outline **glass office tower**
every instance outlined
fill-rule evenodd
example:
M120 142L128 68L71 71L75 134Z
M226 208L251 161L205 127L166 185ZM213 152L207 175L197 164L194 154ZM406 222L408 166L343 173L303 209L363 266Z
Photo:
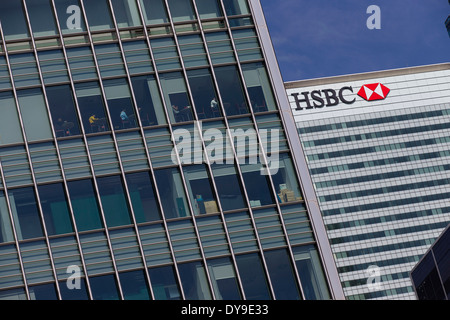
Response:
M268 35L259 1L227 0L14 0L0 2L0 299L331 299L342 298L342 291L321 220L308 203L312 183L299 179L306 171L298 166L287 137L289 133L279 101L285 94ZM244 152L237 152L240 142L244 141ZM277 135L268 144L266 134ZM272 160L277 163L276 170L270 171ZM216 155L225 149L222 159ZM193 138L187 145L186 136Z

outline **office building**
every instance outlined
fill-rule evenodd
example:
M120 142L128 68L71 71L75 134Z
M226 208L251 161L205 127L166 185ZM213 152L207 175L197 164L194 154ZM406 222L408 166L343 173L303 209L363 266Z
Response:
M411 270L450 221L450 168L449 164L450 148L450 63L439 64L292 82L285 85L312 180L314 185L345 295L347 299L416 299L409 275Z
M419 300L450 300L450 227L448 226L445 230L413 269L410 274L411 279L417 296Z
M305 160L297 148L292 149L289 136L297 136L293 119L286 115L290 110L259 0L12 0L0 2L0 299L153 299L160 300L183 299L343 299L343 293L322 220L314 203L314 191L306 169L297 165Z

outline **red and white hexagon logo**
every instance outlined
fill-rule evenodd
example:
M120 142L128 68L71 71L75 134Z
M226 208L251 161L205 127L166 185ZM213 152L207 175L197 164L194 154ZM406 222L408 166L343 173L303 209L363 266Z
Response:
M358 93L359 96L368 101L384 100L386 98L390 91L390 89L380 83L374 83L372 84L363 85Z

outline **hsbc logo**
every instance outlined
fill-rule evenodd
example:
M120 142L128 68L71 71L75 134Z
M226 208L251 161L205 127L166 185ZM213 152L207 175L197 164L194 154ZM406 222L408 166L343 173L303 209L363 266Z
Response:
M291 94L295 101L296 105L296 110L311 109L336 106L341 103L349 105L354 103L356 101L356 97L349 99L347 93L354 93L353 87L349 86L345 86L338 90L331 89L315 90L310 92L294 93ZM367 101L383 100L388 96L390 89L380 83L374 83L372 84L363 85L358 92L357 95Z

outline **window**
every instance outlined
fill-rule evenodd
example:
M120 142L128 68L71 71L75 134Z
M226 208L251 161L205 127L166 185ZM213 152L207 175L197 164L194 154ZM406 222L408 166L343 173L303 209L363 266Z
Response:
M125 300L149 300L150 298L149 291L145 275L143 270L135 270L137 271L124 272L119 274L120 282L123 294Z
M279 166L278 170L276 174L272 175L272 179L277 195L278 201L283 203L295 201L299 201L303 199L299 184L296 177L295 171L290 155L285 153L279 155ZM272 164L272 166L276 164Z
M201 19L206 19L222 17L223 15L222 11L218 2L218 0L196 0L197 9Z
M224 5L226 12L228 16L249 14L249 9L247 4L247 0L223 0Z
M39 75L35 56L31 53L24 53L22 54L16 54L10 55L11 72L13 76L14 83L17 88L35 85L40 85L41 83Z
M89 296L88 295L86 286L86 282L84 278L80 278L80 289L72 290L68 288L67 284L67 280L63 281L60 282L59 287L62 300L89 300Z
M130 91L129 86L126 79L121 79L108 80L104 81L104 89L107 100L110 115L111 115L113 125L115 130L125 129L130 128L135 128L137 125L137 119L135 113Z
M0 19L5 37L5 41L18 39L25 38L29 37L28 28L22 4L22 1L0 1Z
M115 43L111 44L95 45L95 51L102 79L103 78L113 76L123 76L126 74L122 57L119 45Z
M271 295L268 286L267 278L266 277L259 254L255 253L251 253L253 254L239 255L236 258L238 268L245 294L247 300L271 300Z
M112 176L110 177L103 177L97 179L100 196L105 217L108 227L113 227L122 225L126 225L131 223L130 213L126 198L124 192L121 176Z
M95 277L90 277L89 280L93 298L95 300L119 300L120 298L116 280L114 275L110 274L110 275L99 276Z
M122 44L129 73L132 75L146 73L154 71L153 66L150 55L148 46L146 41L131 41L129 42L123 42Z
M242 114L245 114L249 112L247 102L245 97L244 92L243 86L236 66L226 66L222 67L216 67L214 70L216 74L217 80L227 116Z
M182 181L178 168L168 168L170 169L155 170L155 176L164 212L166 219L189 216L190 214Z
M149 126L153 125L166 124L167 122L162 103L157 83L153 75L146 76L136 77L131 78L133 90L136 100L137 106L141 120L143 126Z
M223 211L232 210L246 208L246 206L243 194L243 189L235 167L233 164L213 164L212 167L213 174L221 204Z
M216 32L212 33L206 33L205 36L207 43L209 52L210 52L212 62L214 65L218 64L235 62L236 61L231 43L230 38L227 32Z
M82 122L85 129L86 133L93 133L103 131L108 131L109 127L108 122L106 116L105 108L99 85L97 82L87 82L85 83L80 83L75 85L77 98L82 119Z
M94 191L93 185L91 180L81 180L75 181L68 182L69 194L78 231L84 231L102 228L102 224L99 207Z
M176 22L182 21L195 20L195 15L191 0L168 0L169 7L173 21Z
M180 69L181 66L178 53L174 39L171 37L165 37L163 38L157 38L151 40L151 45L156 66L159 71L163 71L175 69Z
M155 298L155 300L180 300L181 296L179 287L175 278L174 271L172 266L164 266L166 267L150 268L149 273Z
M119 28L128 27L138 26L142 25L139 12L135 0L113 0L111 1L113 8L117 24Z
M178 265L181 281L185 296L185 300L208 300L212 299L211 293L203 264L198 261L197 262L187 263Z
M0 243L2 243L14 241L14 238L8 209L6 199L4 194L1 190L0 193Z
M180 47L181 54L183 58L184 66L187 68L194 67L207 66L209 65L205 50L201 36L197 34L187 35L178 37L178 40Z
M161 220L162 219L154 189L153 183L149 172L141 172L137 173L131 173L126 175L127 184L135 216L136 222L139 223Z
M39 195L44 217L47 232L49 236L63 234L73 232L73 229L67 199L62 184L57 184L43 185L38 187Z
M56 83L64 82L68 82L69 78L66 65L64 56L62 50L51 50L49 51L42 51L38 52L38 56L41 69L43 76L44 82L46 85Z
M257 112L272 111L276 110L276 106L273 94L265 66L261 63L257 63L253 64L246 64L242 65L243 72L247 88L250 98L253 112Z
M56 289L54 284L50 283L51 284L46 284L34 286L29 287L29 290L30 300L58 300Z
M72 76L75 81L78 80L97 79L97 73L93 57L91 47L78 47L76 48L68 48L67 53Z
M184 78L180 72L161 74L161 83L164 95L164 99L166 103L168 110L169 117L172 123L182 122L187 121L193 120L193 116L191 104L188 96L186 84Z
M191 203L193 204L194 208L193 208L196 215L203 214L214 213L219 211L216 199L211 182L209 174L206 169L204 165L195 165L191 166L187 166L183 167L183 169L186 181L188 192L191 198Z
M115 28L114 27L108 3L108 0L97 0L93 1L84 1L84 5L90 30L93 31L111 29Z
M49 103L49 107L52 115L52 120L55 131L56 137L64 137L73 135L77 135L81 133L72 90L69 85L64 85L60 86L46 87L47 98Z
M215 294L216 299L221 300L241 300L242 298L239 288L235 271L230 259L231 258L218 258L220 259L209 260L207 261L208 267L213 289Z
M27 9L29 16L34 37L49 36L55 35L58 33L52 7L51 0L26 0Z
M272 204L274 203L272 192L269 186L268 176L262 175L261 172L262 167L259 162L256 164L241 164L241 169L242 175L244 179L245 187L249 198L250 204L253 207Z
M167 23L169 22L167 12L164 4L164 0L138 0L140 1L145 20L147 25Z
M55 5L62 34L67 34L79 32L86 31L86 28L83 15L81 12L81 8L79 0L54 0Z
M200 120L201 119L218 117L222 117L222 113L219 104L219 100L214 86L212 77L210 71L207 69L203 69L199 70L192 70L187 72L189 83L191 90L197 114Z
M32 187L9 190L9 198L16 231L19 240L23 240L40 237L44 235L39 212L34 191Z
M0 118L0 145L10 144L23 142L23 138L15 101L12 92L0 92L0 111L2 115Z

